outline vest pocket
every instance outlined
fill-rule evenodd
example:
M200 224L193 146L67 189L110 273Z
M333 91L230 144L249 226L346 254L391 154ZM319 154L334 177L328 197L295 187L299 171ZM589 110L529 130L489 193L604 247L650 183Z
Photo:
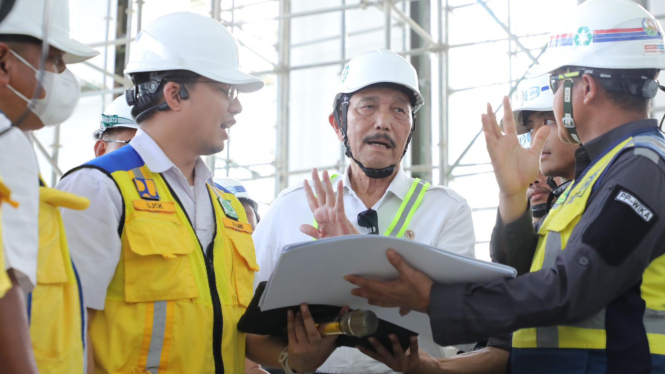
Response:
M259 270L256 260L255 248L250 234L230 229L226 229L231 245L234 249L233 256L233 261L235 290L238 297L238 303L246 308L249 304L253 296L253 285L255 272Z
M158 213L135 211L126 224L125 229L129 250L124 250L125 280L125 301L130 302L147 302L164 300L191 299L197 298L199 294L189 257L195 246L187 227L181 223L175 213Z

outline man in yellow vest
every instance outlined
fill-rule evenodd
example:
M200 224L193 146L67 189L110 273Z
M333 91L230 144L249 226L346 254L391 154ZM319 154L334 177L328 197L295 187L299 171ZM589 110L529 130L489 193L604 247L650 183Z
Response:
M83 280L86 305L90 314L90 336L96 373L193 373L212 374L244 372L245 357L265 366L291 368L302 373L317 368L333 350L335 337L321 336L306 306L297 315L287 314L289 344L277 338L245 335L237 330L237 323L253 297L253 277L257 267L249 223L242 205L232 194L213 185L211 172L200 157L221 152L228 137L227 129L236 124L235 116L243 110L237 92L252 92L262 88L263 82L239 70L237 43L229 31L212 18L186 12L165 15L142 29L132 47L126 71L136 86L125 94L140 129L128 145L70 171L59 183L58 188L88 197L92 207L84 212L64 212L66 230L72 233L71 250Z
M26 295L27 308L21 308L23 318L13 320L12 330L19 336L10 343L1 342L2 350L15 350L15 357L0 360L2 372L22 373L85 373L85 311L82 307L80 285L74 265L70 258L59 212L60 207L83 209L87 206L87 200L40 185L38 163L27 132L64 122L72 113L80 95L78 83L65 64L83 61L97 55L96 51L70 38L69 33L69 4L62 0L52 0L49 27L44 26L45 0L20 0L0 27L0 109L7 117L0 125L0 173L13 192L12 196L21 205L16 209L5 209L2 216L4 249L8 263L16 275L19 271L26 283L36 287ZM29 326L30 339L19 333ZM16 366L16 360L23 357L27 360Z
M450 188L431 185L426 181L408 176L400 165L416 126L416 112L425 104L419 90L417 72L407 60L390 50L382 49L364 52L350 60L343 70L329 123L340 143L344 145L350 164L344 174L329 178L327 172L323 172L324 183L341 192L344 209L343 217L354 224L350 225L355 232L404 238L437 247L468 257L474 257L475 239L470 209L465 199ZM293 185L280 193L254 234L260 271L257 276L261 281L268 279L276 264L283 246L326 236L328 221L324 213L327 194L319 191L314 199L309 182ZM386 373L392 370L355 349L343 347L337 350L318 371L326 373ZM421 346L435 357L445 357L446 351L429 339L421 339ZM312 176L315 186L323 187L315 170ZM311 152L322 152L313 147Z
M584 144L576 152L575 180L555 204L539 230L536 250L530 273L513 279L480 284L445 285L432 283L430 278L410 267L392 250L387 256L401 274L395 282L381 282L351 276L346 279L359 287L352 294L367 298L371 304L429 314L435 340L441 344L471 341L484 336L514 331L511 359L513 373L665 373L665 237L665 202L662 198L662 187L665 183L665 140L657 127L657 121L648 119L649 102L658 91L657 73L665 67L663 28L653 16L634 2L623 0L596 0L586 2L567 15L559 27L555 28L541 67L544 73L550 72L558 134L562 140ZM499 212L505 223L516 221L526 212L525 188L537 173L539 156L549 130L539 129L530 151L519 146L507 97L504 112L505 135L501 133L490 106L483 118L483 129L501 193ZM523 232L535 235L526 219Z

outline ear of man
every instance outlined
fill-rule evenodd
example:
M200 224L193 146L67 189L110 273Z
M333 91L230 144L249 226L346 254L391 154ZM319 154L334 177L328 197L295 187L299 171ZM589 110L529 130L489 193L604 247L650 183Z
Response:
M337 136L339 141L343 141L344 139L343 134L335 118L334 113L329 114L329 123L335 132Z
M180 112L183 108L183 99L180 95L181 86L185 84L170 81L164 84L163 91L163 96L170 109L175 112Z
M601 88L599 82L592 76L588 74L584 74L582 77L583 101L584 105L589 105L598 95Z

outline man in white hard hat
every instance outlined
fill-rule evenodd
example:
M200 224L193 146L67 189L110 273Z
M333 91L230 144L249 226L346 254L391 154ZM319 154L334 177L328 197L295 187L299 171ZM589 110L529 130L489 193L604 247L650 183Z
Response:
M58 207L85 209L87 200L41 186L37 160L27 132L62 123L71 115L79 97L79 85L65 64L87 60L99 53L69 37L69 9L67 1L53 0L51 4L48 27L44 25L45 0L20 0L0 26L0 109L4 114L0 120L0 174L13 193L11 197L19 203L18 209L4 209L2 218L4 254L14 286L0 301L0 371L15 373L52 372L83 373L85 369L85 314L82 310L80 284L70 258Z
M351 59L342 72L339 94L335 98L333 107L334 111L329 117L330 125L346 149L346 154L352 161L344 174L329 178L327 172L322 172L325 182L342 189L345 213L348 219L360 233L385 235L413 240L473 258L475 241L470 209L465 199L449 188L431 185L425 181L408 177L400 165L416 126L416 112L424 103L418 88L418 78L415 70L408 61L389 50L371 50ZM320 237L328 222L315 222L315 215L308 204L306 190L310 185L301 183L282 192L274 202L253 236L256 244L259 267L258 281L267 280L276 265L281 249L285 245ZM390 372L389 368L352 348L339 348L318 371L330 373L351 372L357 373L378 372ZM436 357L443 357L442 347L424 341L420 344ZM318 176L315 169L313 177L318 185ZM318 197L322 198L326 195L319 192Z
M367 352L372 356L385 363L394 370L417 374L426 372L437 373L505 373L508 361L508 353L511 348L511 334L503 334L491 338L486 342L486 346L468 353L436 360L422 351L413 356L399 352L394 355L379 347L377 353ZM524 214L522 223L532 223L537 230L553 203L562 193L574 177L575 162L574 153L578 146L561 141L555 131L550 131L541 155L541 168L536 179L529 184L525 199L529 201L531 214ZM517 87L513 100L513 115L519 142L523 148L530 148L533 133L546 126L555 129L556 123L553 110L553 95L549 85L549 76L543 76L524 80ZM523 227L517 223L504 225L499 214L490 245L490 253L493 261L508 265L517 269L519 275L529 273L535 250L530 240L532 236L525 236L518 230ZM557 186L553 179L562 184Z
M242 204L247 214L247 217L253 231L260 221L260 216L258 212L258 203L251 198L247 190L242 182L236 179L227 177L221 178L213 178L214 182L219 188L224 189L234 194Z
M131 115L131 108L127 103L124 95L115 99L105 110L101 117L100 128L93 132L93 139L96 141L94 147L95 157L99 157L105 154L116 150L128 144L135 135L139 126Z
M245 335L236 328L253 295L253 276L257 268L249 224L241 204L233 194L218 190L212 183L212 173L200 157L221 152L228 137L227 129L236 123L235 117L243 110L237 92L250 93L262 88L264 82L239 70L237 43L229 31L214 19L188 12L179 12L163 16L142 29L132 47L126 71L136 86L125 94L140 129L128 145L68 172L57 187L91 198L91 208L84 212L64 213L65 227L76 234L71 244L71 253L79 266L90 317L90 335L96 371L101 373L158 372L189 373L242 373L246 357L263 365L278 367L282 365L303 373L314 369L335 349L333 337L321 337L305 304L298 314L287 313L289 343L277 338Z
M540 70L554 74L550 77L558 134L563 141L583 143L575 153L575 180L558 199L539 230L531 272L514 279L481 284L439 285L406 264L396 255L390 254L393 263L405 276L395 285L349 276L349 281L359 286L353 293L374 303L428 313L436 342L443 344L472 340L480 336L514 331L511 364L514 373L665 373L665 278L665 220L665 203L661 189L665 182L665 140L658 130L656 120L647 119L650 100L655 96L659 85L654 79L665 66L663 28L651 14L634 2L625 0L595 0L586 2L567 14L553 30ZM507 134L502 134L489 105L482 121L488 148L501 191L499 213L505 223L515 222L528 213L524 196L526 188L537 172L541 151L549 131L544 127L536 133L531 150L524 150L519 145L509 103L505 97L504 126ZM531 223L524 219L523 232L535 239Z

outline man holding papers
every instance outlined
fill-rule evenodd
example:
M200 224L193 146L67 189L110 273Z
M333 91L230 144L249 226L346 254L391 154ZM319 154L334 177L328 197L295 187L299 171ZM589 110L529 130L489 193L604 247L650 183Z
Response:
M373 50L353 58L343 70L340 86L329 121L338 138L345 146L347 156L353 161L343 175L329 177L325 171L322 177L341 191L346 217L357 232L406 238L473 258L475 241L470 208L463 198L450 189L440 186L433 186L422 180L408 177L400 166L416 124L416 112L424 103L418 88L418 79L415 69L403 58L388 50ZM272 205L270 210L253 235L260 269L256 281L264 281L269 278L285 245L307 241L325 236L325 221L316 222L306 196L305 184L300 184L282 192ZM318 371L330 373L350 373L391 372L387 367L373 360L354 349L339 348ZM431 353L441 355L441 349L431 343Z
M634 2L623 0L596 0L585 2L572 12L553 31L550 45L541 60L540 71L549 74L559 137L567 143L582 143L576 153L575 179L553 207L538 232L538 242L530 273L508 280L471 284L432 284L423 274L409 266L390 250L388 256L401 275L396 281L383 282L352 276L346 279L359 287L351 293L366 298L370 304L429 314L434 340L441 344L462 343L493 334L513 331L512 369L515 374L526 373L665 373L665 265L664 224L665 208L661 187L665 184L665 140L656 120L648 119L650 102L655 97L659 85L655 80L660 70L665 69L665 55L644 54L644 40L662 46L664 30L656 18ZM500 130L490 105L482 119L487 146L501 191L499 212L505 223L517 221L528 209L523 193L537 172L541 151L549 132L547 126L537 130L532 149L520 148L509 101L504 98L504 135ZM591 38L587 44L573 42L573 36L586 30ZM524 225L524 235L536 235L528 220Z

